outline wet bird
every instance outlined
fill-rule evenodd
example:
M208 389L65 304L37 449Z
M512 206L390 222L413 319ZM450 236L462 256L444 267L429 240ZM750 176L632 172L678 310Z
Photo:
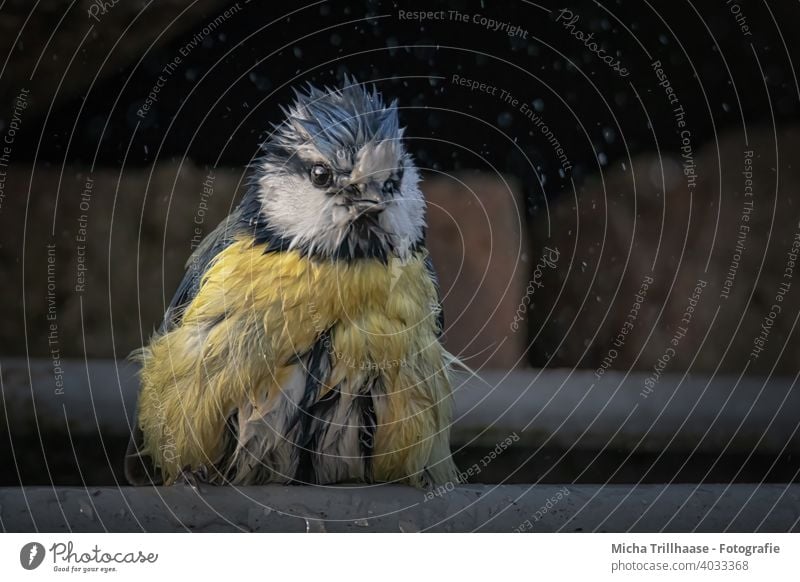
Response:
M136 420L125 463L126 477L133 484L197 481L215 484L398 482L424 487L459 479L448 447L452 404L450 370L456 360L442 346L443 319L437 280L425 243L425 202L418 186L421 177L404 144L395 101L387 105L379 92L348 79L341 89L306 87L284 111L285 120L275 127L254 167L249 187L235 210L203 241L187 262L187 270L167 310L161 327L135 357L141 362L141 381Z

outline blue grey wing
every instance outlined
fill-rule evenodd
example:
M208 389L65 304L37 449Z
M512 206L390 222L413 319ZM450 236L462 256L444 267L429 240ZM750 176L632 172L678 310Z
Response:
M437 321L437 337L441 337L444 333L445 323L444 310L442 305L439 281L433 262L429 254L425 257L425 266L428 273L435 286L437 293L438 308Z
M204 275L213 259L234 241L235 230L239 223L237 216L231 215L218 225L216 229L207 236L195 250L187 261L185 274L166 310L159 332L161 334L168 332L180 324L184 311L197 294Z
M197 294L204 274L215 257L235 240L235 236L239 216L235 213L223 221L214 231L207 236L193 253L187 262L185 275L178 287L167 309L158 334L167 333L180 324L185 309ZM143 433L138 423L138 415L134 426L124 460L125 477L130 484L139 486L162 483L162 477L159 470L155 468L149 455L144 453Z

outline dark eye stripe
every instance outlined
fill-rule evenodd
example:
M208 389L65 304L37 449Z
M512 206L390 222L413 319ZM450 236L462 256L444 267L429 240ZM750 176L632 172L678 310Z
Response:
M399 179L395 178L390 178L384 182L382 189L385 194L392 195L399 191L400 187L400 183Z

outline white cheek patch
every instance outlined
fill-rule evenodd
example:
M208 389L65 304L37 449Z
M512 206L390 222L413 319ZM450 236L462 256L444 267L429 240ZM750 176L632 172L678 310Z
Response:
M381 227L392 236L395 247L396 253L400 258L406 258L412 245L421 238L425 224L426 203L418 186L420 178L417 170L413 165L407 164L404 169L399 192L392 202L381 215L380 220Z
M263 213L277 233L291 242L292 246L304 244L322 244L328 237L328 231L333 228L335 223L334 214L336 210L334 200L319 189L313 187L306 179L291 174L268 176L261 179L260 199Z

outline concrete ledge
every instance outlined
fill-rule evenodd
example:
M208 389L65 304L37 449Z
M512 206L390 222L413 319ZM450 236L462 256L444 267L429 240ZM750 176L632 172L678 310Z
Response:
M518 446L535 447L543 445L565 449L599 450L605 447L638 452L682 451L775 454L800 452L800 423L796 411L800 409L800 387L790 378L664 375L649 395L642 396L646 372L607 372L598 380L592 371L557 369L553 370L483 371L477 376L460 375L454 387L456 407L452 436L454 443L491 446L516 431L520 438ZM44 359L1 358L0 367L1 408L7 409L11 436L66 435L97 434L127 438L138 392L137 367L128 361L98 360L62 360L59 367L63 386L56 386L52 362ZM0 413L0 426L6 417Z
M800 485L671 485L619 486L567 485L461 486L434 496L412 488L397 486L283 487L208 487L198 491L186 486L163 488L0 488L0 524L5 532L110 532L243 531L272 532L363 532L471 531L492 532L532 531L681 532L777 532L800 531Z

